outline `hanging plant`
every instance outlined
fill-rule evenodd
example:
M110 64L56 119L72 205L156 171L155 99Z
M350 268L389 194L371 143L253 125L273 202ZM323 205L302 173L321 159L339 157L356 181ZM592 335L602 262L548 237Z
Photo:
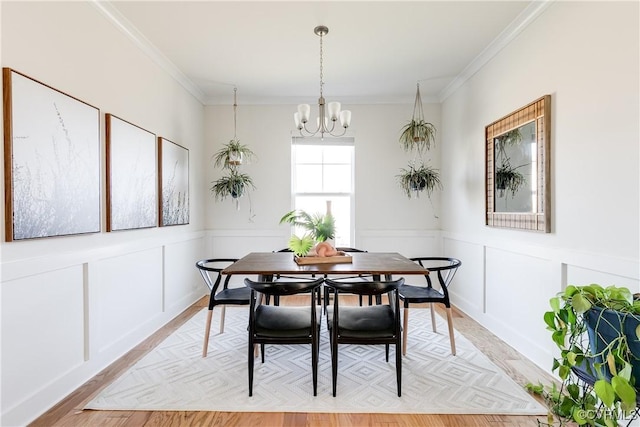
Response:
M506 191L511 192L513 199L520 188L520 187L526 183L526 177L516 169L527 165L522 165L515 167L511 166L508 157L498 168L495 173L496 179L496 188L499 192L499 197L503 197L505 192Z
M239 140L234 138L226 144L224 144L220 150L214 154L214 166L229 169L236 167L242 164L243 160L249 161L255 157L255 154L249 149L247 145L241 144Z
M422 164L418 167L410 163L408 169L401 168L401 174L397 175L401 187L410 199L413 191L418 196L420 192L425 191L427 192L428 197L430 197L432 192L437 188L442 190L442 185L440 179L438 170Z
M216 200L223 200L229 197L236 199L242 197L249 188L255 189L255 187L250 176L239 172L232 168L228 175L225 176L211 183L214 185L210 188Z
M252 179L248 174L239 172L239 169L244 160L250 160L256 156L246 145L241 144L237 136L237 117L236 112L237 106L236 97L238 88L234 88L234 102L233 106L234 126L234 137L213 155L214 167L222 168L224 170L228 170L228 174L212 182L212 186L210 189L216 200L224 201L227 197L231 197L236 203L236 209L240 209L238 199L244 195L251 189L255 189ZM251 201L249 198L250 210L250 222L252 217Z
M401 129L401 134L399 140L405 151L417 150L419 152L425 151L430 149L432 143L435 143L435 139L436 129L434 125L425 121L419 87L418 83L413 113L411 120Z

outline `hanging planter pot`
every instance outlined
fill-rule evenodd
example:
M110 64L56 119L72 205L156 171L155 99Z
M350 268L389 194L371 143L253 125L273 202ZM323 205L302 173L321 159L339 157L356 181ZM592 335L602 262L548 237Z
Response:
M432 143L435 143L435 139L436 129L434 125L424 120L424 116L418 83L413 113L411 120L401 129L401 133L399 141L405 151L411 151L415 149L419 152L426 151L430 149Z
M237 88L234 88L234 102L233 106L234 128L234 137L213 155L214 167L222 168L223 171L228 171L228 174L212 182L210 189L216 201L221 201L229 197L235 202L236 210L240 209L239 200L252 189L256 188L253 183L251 177L245 173L240 173L240 168L244 161L250 161L255 155L246 145L241 144L237 136L237 119L236 112L237 104L236 100ZM251 198L249 197L250 222L252 217Z
M233 199L237 199L243 196L249 187L255 190L255 187L250 176L246 174L231 170L230 174L215 181L210 189L214 195L216 200L223 200L230 196Z
M516 169L523 166L513 167L509 164L508 159L498 167L495 174L496 180L496 188L499 192L499 197L503 197L505 192L506 191L511 192L513 198L520 188L526 183L526 177Z
M413 191L417 197L421 191L426 191L429 198L433 190L437 188L442 189L442 186L439 175L439 171L431 167L422 165L418 167L410 163L408 169L401 169L401 174L397 175L401 187L410 199Z
M238 166L242 164L244 159L250 160L256 155L245 145L240 143L239 139L232 139L217 152L214 155L214 167L221 167L224 169L230 169Z

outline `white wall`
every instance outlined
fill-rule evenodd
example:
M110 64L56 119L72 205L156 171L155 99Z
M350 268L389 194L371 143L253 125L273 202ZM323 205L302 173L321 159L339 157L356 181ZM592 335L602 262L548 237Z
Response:
M442 253L464 260L452 290L457 305L543 367L549 368L553 350L541 319L549 298L568 283L607 282L638 288L638 206L639 202L638 3L555 2L516 39L442 104L425 104L425 116L439 129L435 148L428 153L433 165L441 169L444 191L433 196L433 206L426 197L408 200L400 191L395 176L411 157L397 143L401 126L410 118L412 105L348 105L353 112L352 133L356 141L356 246L375 251L396 250L409 256ZM2 345L1 425L19 425L30 421L171 318L204 292L192 262L204 256L240 256L251 250L273 250L285 246L289 230L277 222L290 207L290 143L294 106L243 106L241 87L238 94L238 137L257 153L258 160L245 168L259 188L251 194L254 217L249 221L248 199L243 200L239 213L230 201L215 203L207 188L221 173L212 169L211 155L233 136L231 93L229 106L205 108L88 3L1 2L2 65L24 73L153 132L190 149L191 225L0 244L2 255L2 283L0 289ZM552 234L542 234L484 227L484 126L546 93L552 94Z
M398 185L396 176L414 155L404 152L398 141L401 127L411 118L413 105L348 105L353 115L350 133L355 139L356 162L355 167L355 241L352 246L373 251L396 251L411 256L440 251L439 235L440 221L440 192L436 191L432 196L432 202L425 196L408 200ZM210 246L214 255L240 256L252 250L270 251L285 247L290 233L289 227L277 224L283 214L291 209L291 136L296 135L292 118L296 105L243 106L240 90L238 96L238 138L256 153L258 159L242 167L253 179L257 189L250 194L254 216L249 222L249 200L243 197L240 212L236 211L232 201L216 202L209 194L207 224L212 239ZM233 110L230 101L230 106L211 106L206 108L205 138L207 142L205 157L209 159L225 143L233 136ZM425 118L441 130L439 104L424 104ZM435 145L423 158L435 167L440 168L440 136L438 132ZM205 177L208 183L220 177L220 169L215 170L209 160ZM444 180L445 189L450 185Z
M101 109L102 197L102 229L105 230L104 113L111 113L184 146L190 150L190 225L23 241L0 244L2 259L2 282L0 286L1 322L1 426L22 425L35 418L179 313L206 292L193 263L204 255L204 195L207 189L201 179L204 164L201 160L203 152L204 106L138 48L91 4L83 2L1 2L2 66L12 68ZM4 223L4 209L0 209L0 223Z
M543 312L549 309L548 300L568 284L600 283L604 285L617 284L639 291L639 92L639 6L637 2L555 2L514 40L459 89L443 102L442 111L444 177L453 191L444 191L442 220L444 253L462 258L463 264L453 290L456 304L514 347L546 369L551 369L554 348L542 319ZM551 124L551 212L552 230L550 234L490 228L484 225L484 126L545 94L552 95Z

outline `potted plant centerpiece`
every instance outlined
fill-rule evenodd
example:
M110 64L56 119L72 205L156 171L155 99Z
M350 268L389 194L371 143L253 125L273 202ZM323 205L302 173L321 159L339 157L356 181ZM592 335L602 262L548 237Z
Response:
M605 288L595 284L585 286L570 286L550 300L551 310L544 314L544 320L560 353L559 358L554 358L552 371L557 372L562 383L559 387L555 385L527 384L528 390L544 397L551 409L546 423L538 421L540 425L566 425L570 421L580 425L603 426L613 427L618 425L618 420L635 412L640 382L640 301L627 288L611 286Z
M293 210L286 213L280 220L279 224L288 223L294 226L303 228L306 232L301 238L294 234L289 241L289 248L298 256L306 256L317 243L324 242L335 237L335 219L329 211L325 214L320 213L310 214L303 210Z
M322 262L350 262L350 260L344 259L338 260L337 258L344 255L344 252L337 251L333 244L336 232L336 221L331 211L330 202L327 202L327 212L311 214L303 210L293 210L286 213L280 220L280 224L288 223L296 227L304 228L305 232L301 237L295 234L289 239L288 248L296 255L296 262L301 263L311 263L312 259L322 258Z

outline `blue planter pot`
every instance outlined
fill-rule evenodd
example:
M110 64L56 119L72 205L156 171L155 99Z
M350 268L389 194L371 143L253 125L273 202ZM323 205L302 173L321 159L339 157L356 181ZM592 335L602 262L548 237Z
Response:
M640 342L636 334L636 329L640 323L640 316L597 307L594 306L585 313L585 320L589 337L590 351L595 354L602 352L611 341L618 337L621 331L626 335L629 348L636 357L640 358ZM636 388L640 387L640 359L631 361L633 377L636 378ZM597 363L604 363L603 357L597 359ZM606 375L609 379L611 375L606 367Z

